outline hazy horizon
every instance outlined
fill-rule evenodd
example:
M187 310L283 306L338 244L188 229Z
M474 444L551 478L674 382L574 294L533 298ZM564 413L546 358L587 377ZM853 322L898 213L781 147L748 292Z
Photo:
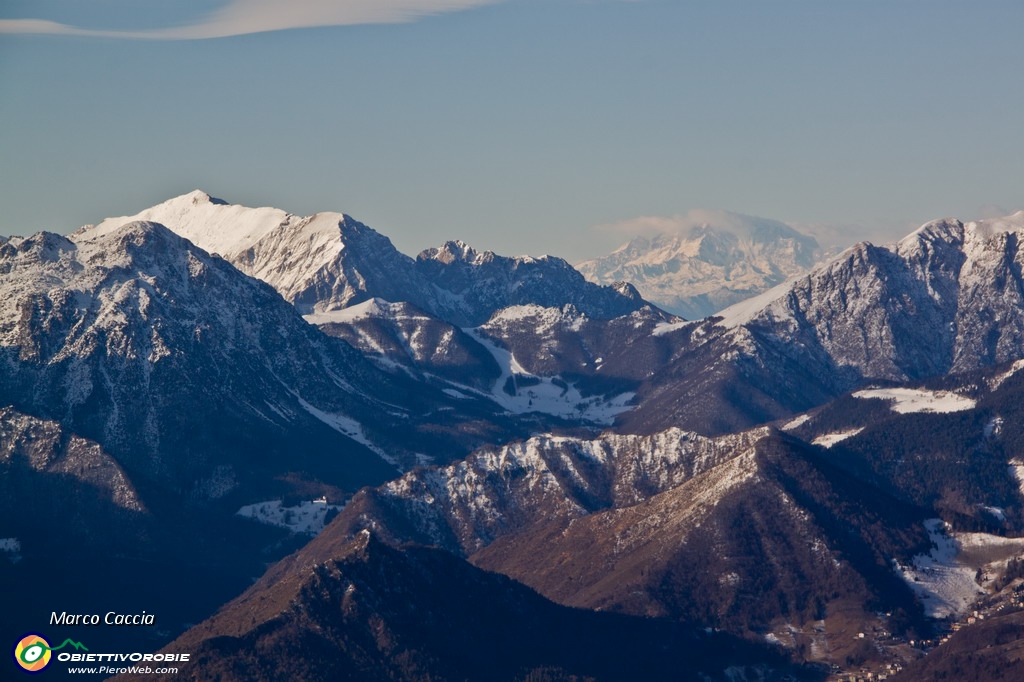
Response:
M983 218L1024 209L1021 186L1024 137L1018 122L1024 94L1015 84L1024 68L1024 47L1015 37L1024 8L1013 2L826 5L811 2L690 4L656 1L417 0L337 3L304 0L281 12L265 0L193 0L170 7L151 1L112 0L87 7L69 0L13 1L0 8L0 115L6 123L0 136L1 234L27 234L43 229L65 233L107 217L130 214L197 188L236 204L277 207L298 214L345 212L390 237L401 251L412 254L452 238L508 255L550 253L575 262L605 254L629 238L611 227L651 218L670 220L699 209L722 210L784 222L825 242L896 239L926 221L942 217Z

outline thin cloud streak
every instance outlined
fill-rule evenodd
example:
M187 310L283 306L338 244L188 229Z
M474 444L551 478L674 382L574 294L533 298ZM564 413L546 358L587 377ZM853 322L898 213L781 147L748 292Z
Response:
M692 209L686 213L669 216L642 216L614 223L598 225L594 228L603 232L628 236L644 236L649 237L662 234L681 234L698 227L708 225L732 231L742 230L753 221L763 221L767 219L722 210L704 209Z
M300 28L370 24L403 23L434 14L464 10L497 2L502 0L293 0L286 4L277 0L235 0L199 23L185 26L138 31L122 31L81 28L43 19L0 19L0 33L15 34L42 34L152 40L184 40L207 39Z
M686 213L669 216L642 216L614 223L597 225L593 228L602 233L624 238L631 238L639 236L650 238L659 235L685 234L695 228L707 225L741 234L748 229L752 223L763 222L782 223L803 234L814 237L824 249L833 250L844 248L858 241L869 241L876 244L886 244L897 240L916 229L919 225L877 225L818 222L784 222L722 210L694 209Z

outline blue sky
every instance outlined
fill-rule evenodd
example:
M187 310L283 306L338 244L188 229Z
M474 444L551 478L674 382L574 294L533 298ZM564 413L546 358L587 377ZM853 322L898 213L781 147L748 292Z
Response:
M1024 209L1024 50L1024 3L891 0L814 1L476 0L187 0L5 0L0 10L0 234L26 234L42 229L64 232L111 215L125 215L198 187L234 203L275 206L297 213L345 211L387 235L407 254L455 237L503 253L553 253L574 261L604 253L624 241L639 217L676 216L697 208L724 209L781 220L846 240L902 235L924 220L946 216L969 218Z

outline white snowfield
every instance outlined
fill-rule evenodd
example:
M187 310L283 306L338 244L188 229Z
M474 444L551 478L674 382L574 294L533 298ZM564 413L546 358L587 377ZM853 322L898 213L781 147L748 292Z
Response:
M326 311L303 315L304 319L310 324L317 325L334 323L349 324L360 320L384 316L388 315L393 304L375 297L361 303L339 310Z
M317 500L303 501L296 506L284 507L282 500L273 500L256 503L244 506L238 510L235 514L263 523L283 528L297 534L302 533L314 535L320 532L325 526L326 517L330 510L341 510L342 506L329 504L322 498Z
M483 392L469 386L454 384L443 392L452 397L466 399L477 396L493 400L510 413L519 414L535 412L568 418L584 418L599 424L611 424L617 415L632 409L631 401L636 394L627 392L614 396L583 396L574 384L562 381L561 376L538 376L525 369L510 351L498 345L479 328L465 328L464 332L480 342L503 370L489 392ZM577 332L587 320L587 316L570 305L559 308L548 308L532 304L511 306L497 311L483 327L489 328L527 320L543 329L565 329ZM308 314L303 319L314 325L333 323L349 324L366 319L413 319L428 323L432 317L411 317L401 309L403 305L374 298L344 309ZM531 385L518 387L514 396L503 390L510 379ZM414 334L409 341L411 349L420 357L429 349L419 347ZM394 463L392 459L366 441L357 437L388 461ZM359 433L353 425L341 431L351 436ZM315 416L331 424L324 415L313 412ZM602 358L594 360L600 366Z
M584 397L573 383L563 382L564 386L559 386L555 381L561 381L560 377L540 377L529 372L518 362L510 351L500 347L477 329L463 329L490 352L503 372L494 383L489 397L510 413L517 414L536 412L567 418L584 418L596 423L611 425L617 415L632 409L631 401L636 396L632 391L607 398L600 396ZM510 378L514 381L527 380L536 384L525 387L519 387L514 396L504 392L504 387ZM465 387L467 392L476 390Z
M87 231L93 236L99 236L115 231L127 223L138 221L150 221L162 224L211 253L217 253L226 257L248 249L273 230L300 219L274 207L252 208L237 205L228 205L213 202L208 194L199 190L194 191L149 208L135 215L109 218L94 226L85 226L82 231ZM339 214L321 214L327 223L333 222L336 231L337 221L343 217Z
M486 323L485 327L500 327L505 324L525 321L529 321L540 329L565 329L573 331L579 331L587 321L587 315L579 311L573 305L567 305L560 307L547 307L534 304L510 306L496 311Z
M887 388L883 389L869 389L853 392L853 397L863 399L879 399L891 401L891 410L900 414L915 413L951 413L973 409L976 404L976 400L946 391L933 391L922 389L898 388Z
M1015 360L1008 370L996 376L989 380L989 388L993 391L997 389L1008 379L1024 368L1024 360Z
M915 555L910 566L903 566L894 561L895 569L920 598L929 617L940 618L965 613L978 598L986 593L985 587L1005 568L1008 560L1024 551L1024 538L1009 538L983 533L950 533L947 525L940 519L930 519L924 523L934 546L929 555ZM980 586L976 579L979 569L984 577Z
M149 221L159 223L211 254L218 254L247 274L268 283L289 300L305 292L317 276L327 273L346 248L341 236L344 227L355 222L343 213L324 212L305 217L297 216L282 210L268 207L255 208L223 203L199 189L147 209L133 216L109 218L96 225L86 225L71 236L73 240L87 237L91 239L109 234L134 221ZM334 306L327 302L321 302L316 311Z
M662 322L657 324L652 331L652 336L662 336L673 332L683 328L686 326L695 323L692 321L684 320L679 322Z
M405 303L395 303L380 298L374 297L363 302L338 310L323 311L302 315L309 324L320 325L335 323L350 324L363 320L376 318L419 322L426 323L438 320L425 314L415 314L410 312Z
M795 429L810 421L811 416L807 414L802 414L791 420L782 426L782 430L787 431Z
M735 304L715 314L715 316L723 318L716 324L721 327L734 328L749 323L772 303L786 296L794 283L805 276L795 276L758 295Z
M840 432L836 432L822 435L812 440L812 444L830 448L834 445L840 442L858 434L865 428L863 427L856 428Z

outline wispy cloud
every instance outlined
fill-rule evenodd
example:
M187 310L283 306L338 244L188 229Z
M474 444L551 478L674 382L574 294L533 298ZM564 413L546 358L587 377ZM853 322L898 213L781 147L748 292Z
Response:
M884 244L895 240L916 229L917 225L903 224L896 225L811 222L783 222L721 210L695 209L683 214L668 216L642 216L614 223L598 225L594 228L604 234L613 235L621 238L648 237L665 234L685 234L698 227L709 225L718 229L740 234L748 233L758 225L766 226L789 227L803 234L814 237L823 248L830 249L844 248L858 241L870 241L877 244Z
M1000 205L990 204L986 204L978 209L977 214L978 218L983 219L996 219L1011 215L1014 212Z
M133 39L176 40L206 39L299 28L408 22L432 14L462 10L497 2L502 0L292 0L285 2L278 0L234 0L201 21L190 25L139 31L126 31L86 29L43 19L0 19L0 33L67 35Z
M671 216L642 216L614 223L599 225L595 229L605 232L627 236L651 236L663 234L685 233L694 228L709 225L721 229L733 231L747 230L752 222L770 222L765 219L721 210L695 209L683 214L678 214Z

